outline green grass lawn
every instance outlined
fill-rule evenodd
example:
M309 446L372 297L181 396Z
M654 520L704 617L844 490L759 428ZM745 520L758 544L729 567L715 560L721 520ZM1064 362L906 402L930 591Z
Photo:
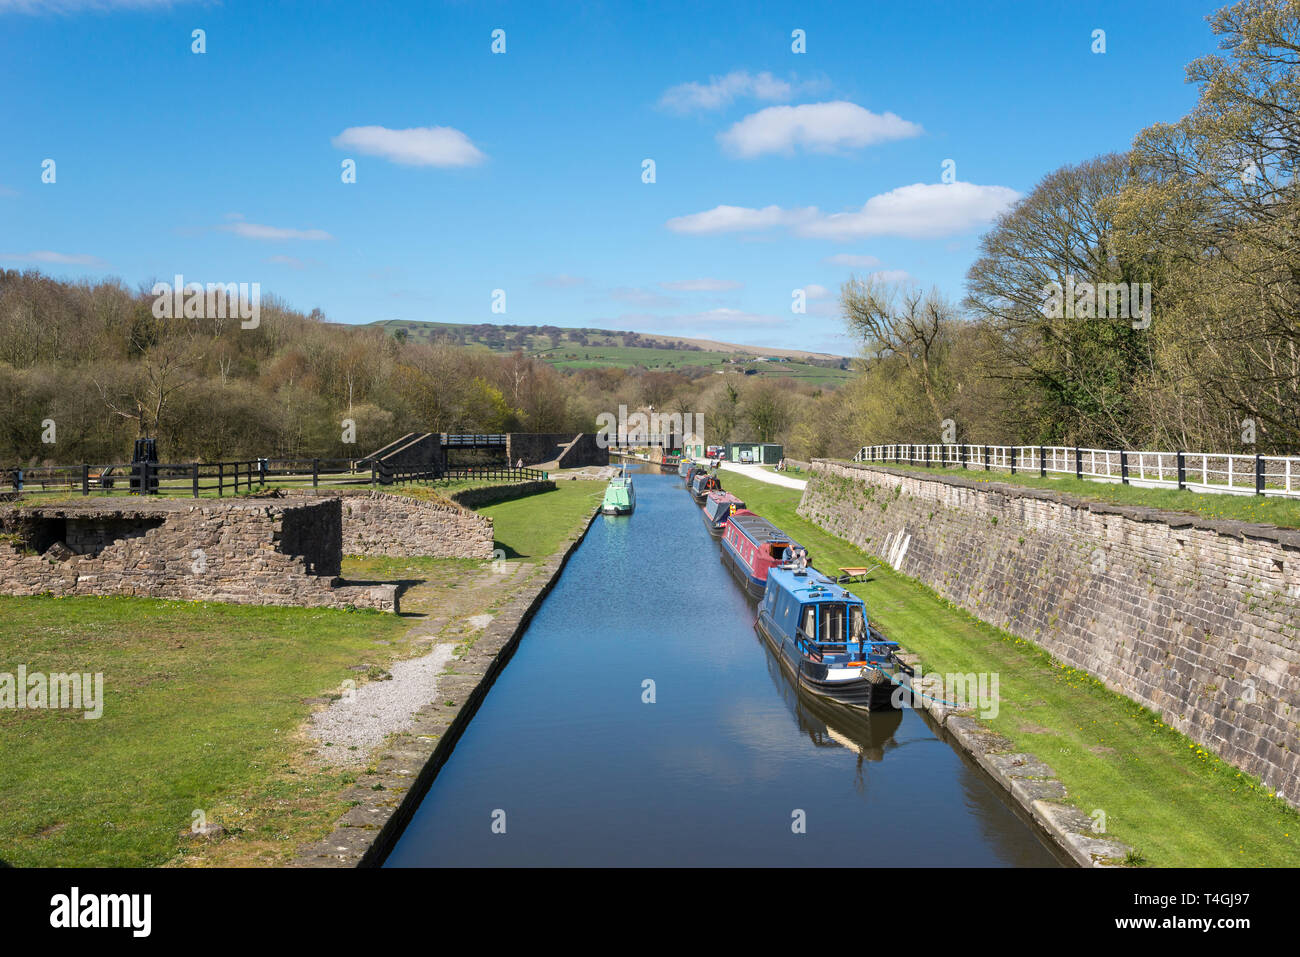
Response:
M583 518L590 515L603 498L606 483L580 480L559 481L555 490L485 506L476 511L494 520L496 547L503 549L508 559L520 558L533 561L542 560L555 552Z
M1087 813L1103 810L1110 835L1136 848L1145 862L1157 866L1300 866L1300 814L1264 791L1259 783L1201 749L1149 711L1108 690L1088 674L1064 667L1032 644L986 624L943 599L928 588L883 566L867 583L849 587L866 600L869 612L885 634L921 657L926 672L999 674L1000 713L984 723L1011 739L1019 749L1038 755L1056 771L1076 804ZM834 575L838 568L871 564L871 556L795 514L802 493L733 474L724 477L724 486L806 546L818 568Z
M87 721L79 711L0 711L0 860L13 866L147 866L165 863L194 842L189 833L193 811L202 810L229 830L241 827L240 815L290 837L302 827L328 825L344 808L326 797L351 779L345 774L303 770L294 757L301 747L294 734L311 710L305 699L336 691L358 663L385 664L390 652L376 640L398 641L410 622L376 612L242 606L112 597L39 598L0 597L0 671L84 672L104 674L103 717ZM250 812L252 808L298 807L282 815Z
M1289 527L1300 527L1300 499L1221 493L1201 493L1188 490L1149 488L1066 477L1046 478L1031 474L985 471L981 467L964 470L882 463L883 467L919 473L952 476L975 482L998 482L1061 492L1096 501L1133 505L1192 513L1205 518L1227 519Z

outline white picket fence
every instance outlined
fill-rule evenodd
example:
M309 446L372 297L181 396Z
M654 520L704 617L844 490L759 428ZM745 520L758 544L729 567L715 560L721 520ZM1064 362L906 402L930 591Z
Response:
M861 447L853 461L873 462L1038 475L1064 475L1083 479L1153 487L1184 488L1200 492L1300 497L1300 457L1211 453L1135 451L1049 446L988 446L968 444L891 444Z

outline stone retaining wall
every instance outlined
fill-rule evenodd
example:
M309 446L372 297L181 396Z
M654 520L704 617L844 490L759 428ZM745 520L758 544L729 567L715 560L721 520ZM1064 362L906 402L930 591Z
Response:
M426 556L489 559L493 557L494 533L492 520L456 503L424 500L400 494L362 489L339 490L294 490L289 493L290 500L297 497L334 499L342 502L342 552L349 555Z
M798 514L876 555L982 619L1039 645L1070 666L1088 671L1112 689L1157 712L1165 722L1300 806L1300 530L1088 501L1061 493L954 476L930 476L882 467L816 460Z
M397 612L395 585L344 586L337 578L341 561L341 504L338 499L288 504L273 500L246 499L238 501L190 501L160 500L120 503L112 500L6 508L0 518L5 537L0 543L0 592L12 595L126 595L253 604L368 608Z

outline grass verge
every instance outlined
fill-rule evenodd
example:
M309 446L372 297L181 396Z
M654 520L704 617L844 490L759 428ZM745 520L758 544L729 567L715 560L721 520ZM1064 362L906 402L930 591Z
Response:
M1300 500L1276 497L1223 493L1204 493L1187 490L1150 488L1065 477L1049 477L993 471L985 472L982 468L948 469L887 463L881 467L938 476L954 477L981 483L997 482L1024 487L1046 489L1094 501L1140 506L1194 514L1203 518L1239 520L1246 522L1271 524L1281 527L1300 528Z
M503 596L489 589L478 606L463 600L463 584L481 560L378 557L345 559L344 574L350 580L403 581L415 596L430 590L421 583L439 582L429 601L411 601L402 617L367 611L246 606L120 597L0 597L0 673L103 673L103 716L87 721L81 711L0 709L0 866L151 866L194 862L241 866L284 864L303 845L326 836L348 805L339 795L355 780L356 772L324 767L311 758L314 743L299 732L316 702L336 694L345 679L380 680L392 661L429 650L409 633L434 617L478 615ZM589 514L604 485L565 481L560 489L487 507L507 554L531 562L548 557ZM190 833L195 810L227 830L211 844Z
M1102 810L1109 835L1134 847L1149 866L1300 866L1300 814L1264 790L1257 781L1228 765L1164 724L1154 713L1111 691L1087 673L1065 667L1035 645L980 621L919 583L882 566L867 583L849 587L867 601L868 611L884 632L921 657L927 672L999 674L999 715L983 722L1012 740L1018 749L1037 755L1055 770L1076 804L1087 813ZM828 571L870 563L866 553L795 514L802 492L730 474L724 485L808 548L818 568Z

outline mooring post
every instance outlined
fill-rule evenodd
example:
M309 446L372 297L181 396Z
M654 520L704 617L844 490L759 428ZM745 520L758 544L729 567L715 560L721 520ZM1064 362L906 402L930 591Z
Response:
M1257 495L1264 495L1265 485L1265 480L1264 461L1261 454L1256 454L1255 459L1255 491Z
M990 451L989 446L985 445L984 448L984 471L990 471Z
M1130 484L1129 479L1128 457L1126 451L1120 450L1120 456L1121 478L1122 484L1126 485Z
M317 488L319 484L319 472L320 460L317 458L313 458L313 488Z
M1177 487L1181 490L1186 489L1186 471L1185 454L1183 451L1179 451L1176 458L1177 464Z
M967 450L968 448L966 444L960 444L959 447L960 465L964 471L967 467L967 458L968 454Z
M1082 480L1083 476L1082 458L1081 449L1077 447L1074 449L1075 465L1076 479Z
M81 466L82 476L82 492L83 496L89 496L89 468L88 464L84 464Z
M1046 464L1046 454L1045 447L1041 446L1039 448L1040 470L1040 477L1045 478L1047 473Z
M1010 473L1015 476L1016 473L1017 447L1013 446L1010 449Z
M223 497L224 475L224 463L218 462L218 498Z
M196 498L199 497L199 464L196 462L192 464L192 497Z

